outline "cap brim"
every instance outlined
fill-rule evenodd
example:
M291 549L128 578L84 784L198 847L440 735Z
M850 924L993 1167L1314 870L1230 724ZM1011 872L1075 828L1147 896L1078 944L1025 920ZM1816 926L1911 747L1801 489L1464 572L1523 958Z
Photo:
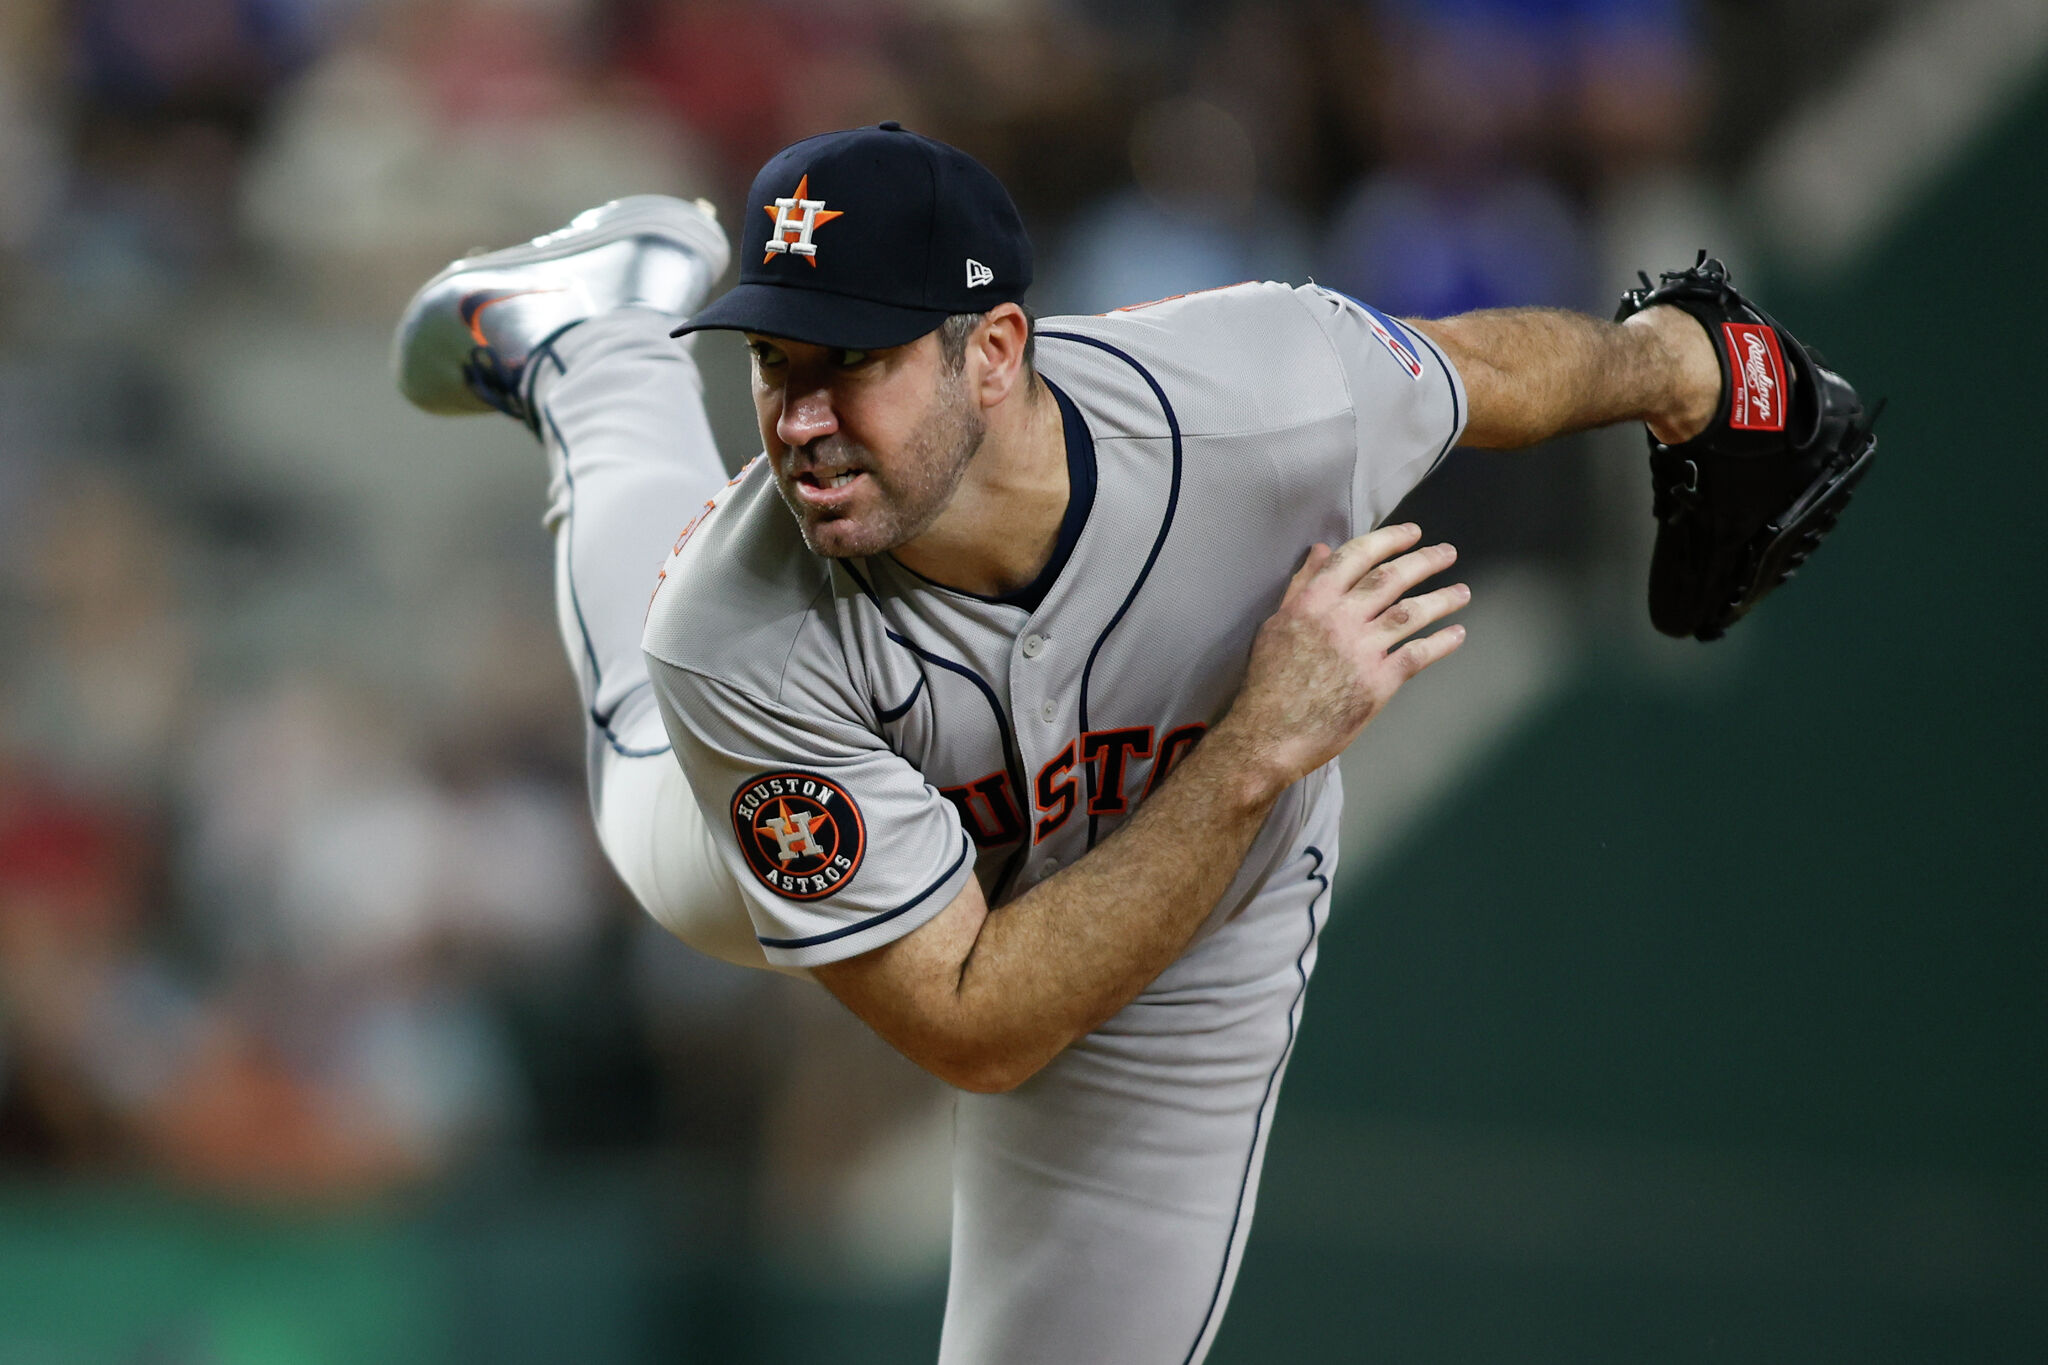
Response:
M913 308L855 298L821 290L743 282L700 311L670 335L679 337L699 330L742 330L794 341L842 349L875 350L906 344L936 329L949 315L946 310Z

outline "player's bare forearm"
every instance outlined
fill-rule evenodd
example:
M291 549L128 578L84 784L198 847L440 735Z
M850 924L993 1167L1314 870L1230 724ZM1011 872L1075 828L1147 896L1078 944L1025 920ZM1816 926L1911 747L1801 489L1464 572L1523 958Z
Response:
M1620 324L1557 309L1516 308L1477 311L1435 321L1411 320L1447 353L1464 382L1470 412L1461 443L1481 448L1510 450L1561 435L1625 421L1645 421L1662 440L1685 440L1705 426L1720 399L1721 374L1711 341L1697 322L1679 309L1662 306L1646 309Z
M1242 688L1230 711L1122 828L1076 862L1001 909L989 910L973 881L936 918L889 946L813 970L817 978L892 1045L936 1075L966 1089L996 1091L1012 1088L1128 1003L1181 954L1228 887L1280 793L1341 751L1406 680L1454 650L1464 637L1459 626L1416 640L1407 637L1462 605L1469 595L1460 584L1409 597L1402 594L1455 560L1448 545L1412 551L1420 532L1409 525L1383 528L1333 551L1317 546L1258 635Z
M1115 1014L1179 957L1235 877L1270 811L1292 779L1257 765L1256 743L1225 719L1192 751L1128 822L1076 863L990 915L960 969L959 1000L970 1013L998 1021L998 1033L1011 1041L992 1080L1005 1086L1032 1074L1068 1045Z
M1127 1003L1179 955L1231 881L1286 783L1255 762L1256 751L1226 719L1207 735L1124 825L1084 857L997 910L988 910L977 882L971 882L939 917L911 936L873 954L814 969L814 974L891 1044L944 1080L972 1091L1011 1089Z

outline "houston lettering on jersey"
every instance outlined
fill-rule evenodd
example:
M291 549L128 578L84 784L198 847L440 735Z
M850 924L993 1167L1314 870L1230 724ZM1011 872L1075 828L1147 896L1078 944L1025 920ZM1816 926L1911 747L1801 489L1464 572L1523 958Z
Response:
M1088 804L1089 814L1099 816L1121 816L1129 810L1124 795L1126 766L1131 758L1148 758L1152 752L1154 732L1151 726L1088 732L1080 738L1080 755L1083 762L1090 764L1093 794Z
M1007 771L997 771L969 783L940 789L940 794L954 804L960 815L963 826L978 848L994 847L1016 841L1023 834L1023 820Z
M1205 724L1193 723L1171 729L1155 748L1153 727L1129 727L1088 732L1067 743L1039 770L1032 785L1033 843L1042 842L1060 829L1079 810L1097 816L1120 817L1150 795L1207 730ZM1024 805L1007 772L998 771L966 783L939 789L958 811L964 828L978 848L985 849L1015 842L1025 833ZM1140 789L1137 763L1148 759L1152 762ZM1090 795L1083 797L1083 780Z
M1042 814L1035 826L1034 842L1042 842L1063 826L1073 813L1077 798L1076 782L1073 775L1078 741L1071 740L1041 768L1034 783L1035 806Z

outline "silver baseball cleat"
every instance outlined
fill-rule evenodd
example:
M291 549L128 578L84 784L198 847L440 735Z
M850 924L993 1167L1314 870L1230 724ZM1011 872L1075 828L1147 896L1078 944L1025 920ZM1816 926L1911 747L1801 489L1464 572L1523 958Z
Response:
M469 414L497 410L527 421L525 372L528 360L553 337L578 322L619 307L642 307L680 318L698 309L729 262L729 243L709 203L648 194L615 200L579 215L565 227L518 246L455 261L428 281L410 300L394 335L392 363L399 390L417 407L436 414Z

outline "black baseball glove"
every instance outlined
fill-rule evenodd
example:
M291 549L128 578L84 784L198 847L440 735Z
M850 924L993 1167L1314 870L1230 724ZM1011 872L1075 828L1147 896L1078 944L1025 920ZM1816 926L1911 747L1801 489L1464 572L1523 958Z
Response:
M1723 395L1714 417L1698 436L1674 446L1649 438L1657 532L1649 580L1649 610L1656 629L1670 636L1714 640L1795 572L1832 528L1875 455L1874 412L1867 415L1855 389L1730 284L1724 264L1702 252L1692 269L1664 273L1656 286L1643 274L1642 287L1623 294L1616 321L1657 304L1671 304L1695 316L1714 341L1723 377Z

